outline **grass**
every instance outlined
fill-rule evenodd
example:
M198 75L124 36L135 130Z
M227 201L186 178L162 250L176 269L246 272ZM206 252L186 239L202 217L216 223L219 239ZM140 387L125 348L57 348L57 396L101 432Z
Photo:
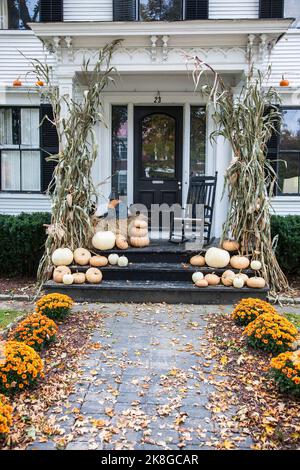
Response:
M291 322L299 329L300 329L300 316L299 314L289 313L285 313L284 316Z
M13 310L9 310L5 309L6 310L0 309L0 330L3 329L15 320L16 318L21 316L22 314L22 312Z

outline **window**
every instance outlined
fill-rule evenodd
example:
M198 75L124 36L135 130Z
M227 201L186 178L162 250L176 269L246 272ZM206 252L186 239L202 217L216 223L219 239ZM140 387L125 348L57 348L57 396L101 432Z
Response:
M278 175L278 182L277 195L300 195L300 108L282 108L282 121L280 134L272 137L269 144L269 156Z
M0 29L28 29L27 23L32 22L36 22L40 20L40 0L0 0Z
M205 107L199 106L191 106L191 128L190 151L190 172L191 176L198 176L205 175L205 166L206 144L206 112Z
M127 152L128 130L128 115L127 106L123 105L114 105L112 108L112 191L116 193L120 196L127 196Z
M174 21L182 19L182 0L140 0L139 12L139 16L141 21Z
M1 191L18 191L39 192L41 189L41 163L40 140L40 130L39 126L40 120L40 112L39 108L2 108L0 111L0 148L1 170Z
M113 17L114 21L172 21L185 20L207 19L209 10L209 0L113 0Z

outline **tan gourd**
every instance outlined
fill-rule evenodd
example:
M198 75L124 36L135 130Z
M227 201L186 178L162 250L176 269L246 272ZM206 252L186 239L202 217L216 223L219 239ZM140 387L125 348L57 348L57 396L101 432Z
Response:
M229 270L228 270L224 272L222 276L222 282L224 286L229 287L233 285L233 281L235 277L235 273L233 271Z
M207 284L210 285L214 286L219 285L221 281L220 277L214 274L208 274L205 276L205 280L209 283Z
M90 260L90 265L93 267L104 267L108 265L108 259L106 257L102 256L93 256Z
M127 240L124 236L120 235L119 234L116 238L116 247L121 250L127 250L129 246Z
M246 282L248 287L253 288L264 288L266 284L266 281L261 277L251 277L253 278L249 278Z
M55 268L53 274L53 278L54 282L58 283L62 283L63 281L63 276L66 274L71 274L71 270L66 266L60 266Z
M195 283L195 287L196 286L200 288L205 288L209 286L207 285L209 285L207 280L205 279L200 279Z
M86 280L86 277L84 273L74 273L73 276L74 284L84 284Z
M193 266L196 266L201 267L205 266L205 259L204 257L200 255L195 255L197 256L193 256L190 260L190 264Z
M131 246L138 248L141 248L149 246L150 242L149 238L147 237L132 237L131 236L130 241Z
M129 235L131 237L146 237L148 234L148 229L146 228L139 228L134 226L130 228Z
M95 268L90 268L86 273L86 281L92 284L100 284L101 282L103 277L101 272L99 269Z
M239 276L244 280L245 284L249 278L249 276L243 273L239 273Z
M144 229L148 229L148 225L147 221L146 221L142 219L135 219L133 222L133 226L137 228Z
M240 246L238 242L233 240L225 240L222 245L222 248L227 251L230 252L238 251Z
M249 267L250 263L249 259L247 257L241 256L233 256L230 261L231 266L235 269L241 270L246 269Z
M207 265L213 268L222 268L226 267L229 263L230 259L230 256L228 252L222 249L221 249L213 247L208 249L205 256L205 260Z
M79 248L75 250L74 255L74 262L81 266L85 266L89 264L91 258L91 254L87 249L83 248Z

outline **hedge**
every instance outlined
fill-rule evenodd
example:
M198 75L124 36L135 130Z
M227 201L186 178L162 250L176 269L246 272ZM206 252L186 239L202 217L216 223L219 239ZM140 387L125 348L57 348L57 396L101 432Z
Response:
M32 276L36 274L39 261L43 253L43 249L46 238L45 227L42 225L50 223L50 213L39 213L27 214L23 213L17 216L6 215L0 214L0 274L7 276Z
M272 237L278 236L278 243L276 251L277 258L282 269L289 274L300 274L300 216L292 215L287 216L272 216L271 222L272 232Z

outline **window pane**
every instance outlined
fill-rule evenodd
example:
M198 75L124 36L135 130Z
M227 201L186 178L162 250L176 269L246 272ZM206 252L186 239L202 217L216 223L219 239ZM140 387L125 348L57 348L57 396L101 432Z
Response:
M300 109L284 109L283 112L283 119L281 131L280 144L280 150L295 150L300 151Z
M22 151L22 191L40 191L41 187L40 178L40 151Z
M156 113L145 117L142 122L142 177L152 179L170 179L175 178L176 170L175 164L176 160L175 156L176 138L176 122L173 117L163 114Z
M1 189L9 191L16 191L21 189L20 186L20 151L7 151L1 150Z
M278 165L278 183L280 192L287 194L299 194L300 174L300 165L299 152L293 153L281 153L279 158Z
M204 107L196 106L191 106L191 130L190 153L190 170L191 176L200 176L205 174L205 167L206 145L206 111Z
M174 21L182 19L182 0L140 0L140 19L143 21Z
M10 0L0 0L0 29L7 29L8 27L8 1Z
M8 20L8 27L11 29L28 29L27 23L39 21L40 17L40 0L7 0ZM3 6L6 8L6 5Z
M12 145L13 143L13 126L12 109L0 109L0 146L7 145Z
M40 131L39 124L39 109L29 109L31 108L25 109L21 109L21 145L25 145L31 147L39 147L39 135Z
M127 153L128 131L128 117L127 106L113 106L112 109L112 190L120 196L127 196Z

